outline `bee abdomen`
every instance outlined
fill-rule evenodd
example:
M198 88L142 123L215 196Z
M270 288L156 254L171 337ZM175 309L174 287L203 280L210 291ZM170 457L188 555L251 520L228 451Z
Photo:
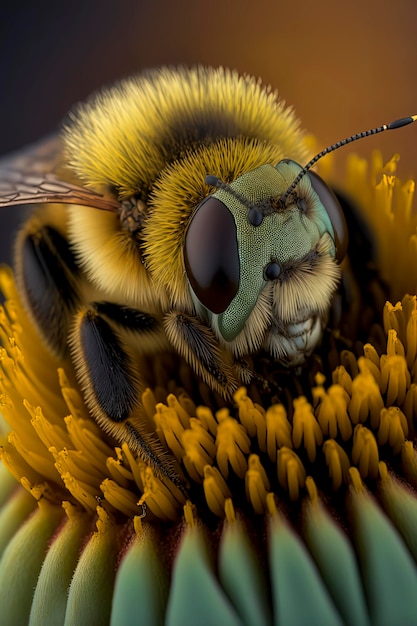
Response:
M70 320L79 302L76 281L78 270L74 256L65 237L51 226L45 225L32 230L24 231L18 243L18 253L17 270L21 291L29 311L41 335L48 346L56 355L63 356L66 350Z
M88 407L95 418L106 431L112 430L108 420L114 423L122 422L128 418L138 403L140 388L139 378L136 374L132 359L125 348L119 335L105 319L93 307L79 312L76 317L75 325L70 340L76 370Z

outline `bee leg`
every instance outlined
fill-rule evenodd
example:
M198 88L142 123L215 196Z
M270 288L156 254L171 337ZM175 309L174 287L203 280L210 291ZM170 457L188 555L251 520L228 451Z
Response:
M163 447L156 435L152 436L147 433L141 434L138 427L134 425L128 420L125 421L125 427L128 434L126 438L127 443L132 449L136 450L142 460L154 470L155 475L161 478L166 477L179 489L187 500L189 496L186 484L181 478L175 469L174 464L174 459Z
M69 340L74 364L87 405L97 422L103 427L108 426L108 421L119 423L127 419L139 402L140 380L130 356L116 330L92 307L79 310L75 318L75 323Z
M186 489L183 482L174 468L174 463L155 435L143 428L136 418L133 423L132 415L140 404L141 385L140 376L130 355L117 331L104 317L104 313L117 319L124 319L127 326L134 325L137 330L139 321L145 326L152 326L154 321L152 317L139 311L109 303L95 303L89 307L81 310L77 313L74 326L70 338L70 345L74 364L87 406L96 421L101 428L121 443L125 442L148 464L153 468L157 476L169 478L186 496Z
M97 313L113 321L123 327L124 329L142 332L151 332L157 329L158 323L156 319L152 316L139 310L109 302L101 301L103 302L95 302L91 304Z
M199 376L213 389L225 397L230 397L238 385L236 378L232 375L232 368L224 359L221 349L212 331L196 318L183 313L171 312L164 317L164 326L168 339L178 353L185 359L195 372Z
M73 254L65 237L56 229L49 225L38 225L29 223L28 227L21 231L17 241L16 250L16 270L18 286L29 314L47 346L58 356L64 356L67 348L67 341L70 324L74 313L79 304L77 281L79 271Z

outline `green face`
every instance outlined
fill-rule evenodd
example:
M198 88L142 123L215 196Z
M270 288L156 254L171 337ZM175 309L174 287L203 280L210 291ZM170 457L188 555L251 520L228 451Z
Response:
M335 240L331 219L319 196L314 189L309 175L304 176L288 199L284 208L280 206L278 200L288 188L302 168L292 161L282 161L276 166L264 165L239 177L227 187L221 188L200 205L196 215L203 209L195 228L190 224L185 252L187 273L194 293L209 315L215 315L220 333L226 341L232 341L241 331L267 282L285 280L286 275L294 265L307 259L325 233ZM202 272L193 274L194 265L201 264ZM196 244L196 252L190 252L192 244ZM330 253L335 258L336 250L334 246ZM208 276L202 274L208 267Z
M270 263L277 263L276 271L282 273L289 264L307 255L315 246L323 234L327 231L333 238L333 229L328 215L311 185L306 175L299 184L303 186L301 193L306 205L300 209L294 202L288 202L285 210L265 215L260 225L253 227L248 218L248 209L240 201L225 190L220 189L213 195L225 204L233 215L236 225L238 252L240 264L240 275L239 286L236 294L225 311L219 315L218 321L219 329L225 340L233 340L242 329L267 281L267 269ZM301 169L294 163L281 162L276 167L265 165L243 175L229 186L253 205L259 205L283 194Z

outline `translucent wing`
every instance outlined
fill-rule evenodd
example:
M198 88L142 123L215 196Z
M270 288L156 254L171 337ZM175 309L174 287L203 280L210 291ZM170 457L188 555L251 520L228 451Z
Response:
M53 136L22 151L0 160L0 207L28 204L57 203L78 204L104 210L117 211L120 206L119 202L112 197L101 194L73 183L59 176L59 172L64 170L61 157L62 153L61 141L59 136Z

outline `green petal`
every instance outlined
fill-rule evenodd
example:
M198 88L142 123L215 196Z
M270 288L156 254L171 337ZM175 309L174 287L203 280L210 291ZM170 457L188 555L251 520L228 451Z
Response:
M379 491L384 506L388 514L400 532L415 560L417 560L417 500L415 493L394 479L382 480Z
M0 460L0 507L2 507L11 494L13 490L17 489L19 484ZM18 488L21 489L21 487Z
M278 626L282 625L289 626L342 626L343 623L316 568L302 543L285 522L275 515L271 520L270 529L270 562L272 585L273 602L275 617L274 623Z
M370 496L363 490L358 493L352 490L352 508L355 536L363 579L367 594L372 624L376 626L408 625L417 623L417 569L398 533Z
M223 587L231 600L242 621L245 626L259 626L270 624L271 620L269 612L269 601L266 590L267 586L260 565L250 544L249 539L243 524L238 520L225 524L221 539L219 559L219 577Z
M351 544L345 535L330 517L321 504L309 503L306 513L304 528L307 544L317 565L335 604L347 625L352 626L369 626L369 619L359 571Z
M33 600L30 618L30 626L45 626L45 624L53 624L60 625L64 623L68 594L68 590L78 559L83 540L88 532L88 520L87 516L72 510L69 518L59 533L54 539L52 544L48 551L40 573Z
M201 529L187 526L173 568L173 574L167 610L166 626L217 626L221 625L234 626L241 626L242 623L220 587L210 566L206 548Z
M65 626L103 626L109 623L111 610L118 543L118 534L121 529L112 524L101 511L101 518L97 524L99 530L93 534L81 555L70 586L65 619Z
M168 582L159 555L158 541L155 533L149 525L145 525L140 535L136 535L122 561L117 574L111 616L111 626L135 626L142 624L149 626L162 624L168 595Z
M36 508L36 501L25 489L18 488L6 503L0 510L0 558L6 547L19 528L28 517L31 512Z
M33 593L51 536L62 518L63 512L61 507L53 506L44 499L39 502L39 507L18 531L8 545L0 562L0 604L2 616L7 615L7 626L21 626L28 623L32 601Z

